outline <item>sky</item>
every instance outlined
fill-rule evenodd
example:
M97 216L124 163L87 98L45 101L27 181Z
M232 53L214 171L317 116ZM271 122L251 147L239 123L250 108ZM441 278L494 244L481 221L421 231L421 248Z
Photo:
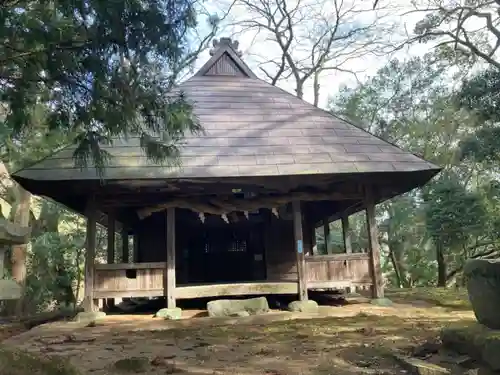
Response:
M431 46L423 44L419 44L409 49L404 49L386 56L365 55L350 60L344 67L357 72L357 76L344 72L332 72L321 76L321 86L320 107L326 107L330 97L335 95L342 85L355 86L358 81L364 81L367 77L375 75L377 70L385 65L390 58L396 57L400 59L408 58L413 55L420 55L430 50ZM272 42L267 41L264 33L256 33L252 31L245 31L239 26L233 25L246 16L241 9L233 8L230 16L222 25L218 37L231 37L238 40L240 49L243 53L243 59L260 78L265 78L259 67L262 61L276 58L279 54L279 48ZM390 0L391 10L387 10L383 0L379 4L378 16L382 17L382 22L396 24L399 33L405 33L405 30L413 30L415 24L423 17L422 13L401 15L411 9L408 5L409 0ZM228 4L221 0L208 0L205 4L207 11L211 14L222 15ZM364 12L359 16L349 19L350 23L355 22L369 22L373 20L374 12ZM194 69L199 69L210 57L208 51L204 51L196 62ZM288 92L294 93L293 81L277 84ZM306 86L304 99L312 103L312 93L311 82ZM328 7L333 6L333 0L324 0L323 5L325 14L330 14ZM371 8L372 0L361 0L361 5L365 9ZM200 18L200 33L206 32L203 28L206 22ZM402 34L395 33L394 38L401 38ZM359 4L360 0L350 0ZM388 38L394 39L392 35L387 35Z

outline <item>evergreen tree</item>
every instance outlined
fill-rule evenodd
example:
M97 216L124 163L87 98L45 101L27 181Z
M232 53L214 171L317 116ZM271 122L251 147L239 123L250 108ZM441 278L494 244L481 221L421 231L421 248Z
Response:
M63 0L5 0L0 2L0 39L0 93L3 106L3 119L14 139L23 139L39 121L33 118L41 106L48 110L47 130L66 134L78 144L75 157L78 164L85 165L90 155L100 170L105 166L107 155L99 148L99 144L109 144L115 136L138 136L149 158L164 160L177 155L176 144L186 131L196 132L200 130L199 124L193 116L191 104L180 94L172 95L173 77L177 76L180 61L189 53L189 32L197 25L193 0L85 0L81 1ZM160 138L153 139L155 134L161 134Z

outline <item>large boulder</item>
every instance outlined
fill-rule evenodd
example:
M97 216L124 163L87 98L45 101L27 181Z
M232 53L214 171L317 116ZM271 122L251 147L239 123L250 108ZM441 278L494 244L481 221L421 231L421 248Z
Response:
M174 308L163 308L156 312L155 317L163 318L169 320L176 320L181 319L182 315L182 311L181 308L176 307Z
M266 297L255 298L236 300L224 299L211 301L207 303L207 309L209 317L227 317L241 315L246 315L240 312L245 312L250 315L254 315L269 312L269 306Z
M469 298L475 315L478 322L492 329L500 329L500 261L478 259L468 260L464 268L464 275L466 279Z
M313 313L318 311L319 307L317 302L313 300L308 300L304 301L295 301L291 302L288 306L288 310L292 312L300 312Z
M106 312L97 311L95 312L79 312L74 319L74 321L84 323L88 323L97 321L106 317Z

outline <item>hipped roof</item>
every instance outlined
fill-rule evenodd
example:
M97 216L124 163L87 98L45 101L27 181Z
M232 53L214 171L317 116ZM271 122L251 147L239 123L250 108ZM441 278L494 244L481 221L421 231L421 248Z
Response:
M105 179L114 180L224 177L281 176L312 174L334 174L376 172L439 171L438 167L375 136L277 87L257 78L240 57L229 39L222 39L212 57L193 77L178 86L194 104L194 111L206 133L198 136L187 135L181 150L180 167L167 167L147 159L137 138L117 139L110 145L102 146L113 156L105 171ZM84 180L98 180L99 176L92 165L83 170L75 166L73 157L74 147L69 147L13 175L17 179L25 179L41 181Z

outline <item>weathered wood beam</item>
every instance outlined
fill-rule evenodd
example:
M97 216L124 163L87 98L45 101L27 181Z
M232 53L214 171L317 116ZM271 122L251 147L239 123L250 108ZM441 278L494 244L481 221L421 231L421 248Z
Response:
M327 218L330 222L334 222L342 218L342 216L355 214L356 213L363 210L365 205L365 203L364 198L363 200L357 201L348 206L343 209L338 211L331 215ZM318 227L323 224L323 219L315 224L315 227Z
M306 268L304 251L303 230L302 220L301 205L301 201L292 201L293 212L294 232L296 257L297 265L299 296L299 300L303 301L308 299L306 279Z
M175 207L171 207L167 209L166 238L166 252L167 250L166 259L166 267L164 275L164 295L165 295L168 309L176 307L175 291L176 285L176 273L175 246L176 238L175 234L176 229L175 220Z
M343 240L344 244L345 252L349 254L352 253L352 242L350 226L349 221L349 215L345 215L341 218L342 222Z
M94 297L94 277L95 269L94 269L96 245L96 220L97 212L94 200L90 199L87 204L86 213L87 219L86 242L86 246L85 263L84 267L85 271L84 294L84 310L88 312L96 311L98 302Z
M372 298L384 298L384 293L382 279L382 273L380 261L380 247L378 239L378 230L375 215L375 205L371 188L366 188L366 213L368 232L368 239L370 262L370 271L373 285L372 286Z
M345 200L357 198L358 200L363 198L358 194L351 194L335 192L326 192L310 193L299 192L278 196L271 196L257 197L249 199L239 199L225 200L213 198L204 202L191 199L174 199L165 203L137 210L138 217L142 219L148 217L153 213L162 211L170 207L189 209L193 211L221 215L236 211L251 211L263 208L275 208L289 203L293 201L314 201Z

